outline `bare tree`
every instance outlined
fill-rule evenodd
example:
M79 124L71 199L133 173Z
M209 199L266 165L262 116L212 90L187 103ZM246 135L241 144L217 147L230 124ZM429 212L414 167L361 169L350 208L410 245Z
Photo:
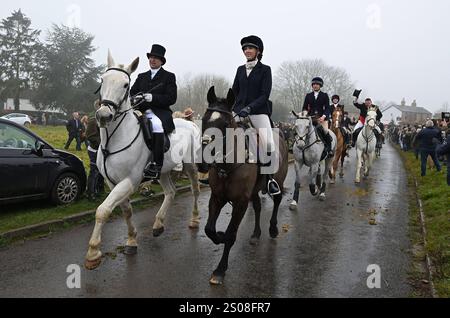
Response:
M218 96L222 96L225 97L229 88L231 88L231 84L225 77L211 74L202 74L194 76L191 74L187 74L179 80L178 99L176 105L172 108L175 110L182 110L188 107L192 107L198 114L202 114L206 111L207 105L207 92L211 86L215 86L216 91Z
M353 113L357 111L352 104L352 95L354 86L348 73L343 69L327 65L322 59L306 59L305 60L284 62L276 73L274 80L274 100L282 99L281 102L296 111L301 111L306 94L311 91L311 80L315 77L319 76L323 78L325 83L323 91L329 93L330 97L335 94L340 95L342 103L347 106L346 110Z

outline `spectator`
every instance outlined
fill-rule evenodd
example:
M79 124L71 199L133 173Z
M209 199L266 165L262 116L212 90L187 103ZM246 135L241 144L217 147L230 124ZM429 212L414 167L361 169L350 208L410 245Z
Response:
M195 113L192 108L187 108L184 112L184 119L188 121L193 121L193 117Z
M69 135L68 140L64 148L68 150L73 140L75 139L77 143L76 149L77 151L81 151L81 133L83 129L82 124L79 118L79 114L80 113L74 112L72 116L74 117L70 120L69 120L66 126Z
M98 196L100 194L104 192L104 178L100 173L97 166L97 154L100 144L101 140L100 135L100 130L98 126L95 117L88 119L88 122L86 130L86 139L89 144L88 148L88 152L90 163L90 171L88 179L87 192L87 196L90 201L94 201ZM94 104L97 109L99 105L98 101Z
M446 155L447 157L447 183L450 187L450 133L448 130L447 132L447 138L445 142L441 145L437 147L437 153L439 156L443 156Z
M86 115L82 117L81 121L83 129L81 133L81 142L84 143L85 143L86 149L87 149L89 145L88 141L86 137L86 133L89 120L89 117Z
M435 128L433 121L429 120L426 124L426 128L419 132L415 140L419 143L419 148L421 156L421 175L424 176L426 175L426 167L428 156L432 156L431 157L438 172L441 171L441 166L437 158L436 149L437 144L441 142L441 134L439 130Z
M47 126L47 118L46 113L43 113L41 118L42 122L43 127L44 126Z

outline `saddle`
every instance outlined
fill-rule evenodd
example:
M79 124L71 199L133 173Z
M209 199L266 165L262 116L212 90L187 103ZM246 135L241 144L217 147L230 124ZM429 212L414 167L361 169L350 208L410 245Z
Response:
M151 152L153 151L152 146L153 132L153 128L152 123L145 115L138 111L134 111L135 115L137 118L141 127L144 137L145 142L148 148ZM164 153L166 153L170 150L171 144L169 136L165 133L164 136Z

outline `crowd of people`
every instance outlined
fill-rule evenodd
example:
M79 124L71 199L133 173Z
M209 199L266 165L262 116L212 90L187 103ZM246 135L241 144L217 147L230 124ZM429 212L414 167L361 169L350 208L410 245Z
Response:
M408 125L398 126L391 124L389 128L389 137L391 141L399 145L404 152L410 151L414 152L418 161L420 158L421 170L421 175L426 177L427 169L427 163L430 158L436 171L441 171L443 163L447 165L447 182L450 187L450 171L449 167L450 159L450 134L449 123L445 120L434 120L428 119L425 124L420 124L418 123L413 125L409 124ZM446 162L445 157L447 157Z

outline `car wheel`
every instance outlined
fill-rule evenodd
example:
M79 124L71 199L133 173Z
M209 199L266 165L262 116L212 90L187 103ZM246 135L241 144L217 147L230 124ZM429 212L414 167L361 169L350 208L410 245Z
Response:
M51 198L54 203L58 205L66 205L72 203L77 200L80 195L80 181L78 177L74 174L70 173L65 173L58 177L52 189Z
M30 122L25 122L24 125L26 128L30 128L31 124Z

